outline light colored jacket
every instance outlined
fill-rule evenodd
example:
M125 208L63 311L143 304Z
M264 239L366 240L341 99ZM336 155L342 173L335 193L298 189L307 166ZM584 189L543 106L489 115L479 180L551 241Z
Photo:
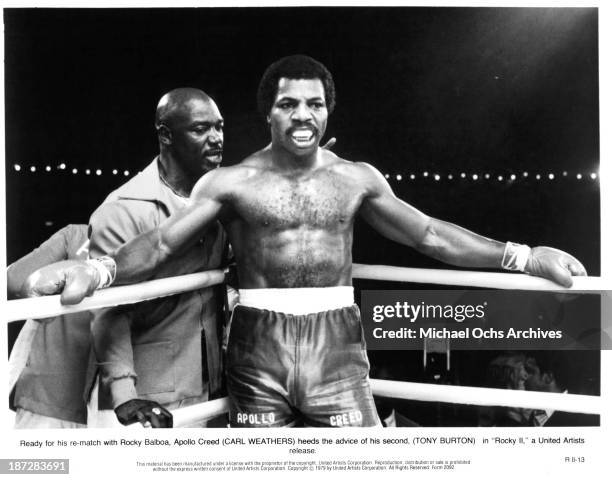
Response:
M165 404L203 395L201 345L201 331L205 333L209 392L213 397L221 385L221 365L220 330L223 325L218 313L223 301L218 293L224 289L212 287L156 300L96 311L92 329L97 360L101 375L100 408L112 408L133 398L149 399ZM110 253L132 238L155 227L184 205L183 201L161 182L156 159L136 176L110 194L105 201L92 215L90 221L90 257L95 258ZM173 259L159 268L153 278L163 278L219 268L222 262L226 240L221 226L217 222L198 243L181 256ZM111 386L112 398L106 388Z

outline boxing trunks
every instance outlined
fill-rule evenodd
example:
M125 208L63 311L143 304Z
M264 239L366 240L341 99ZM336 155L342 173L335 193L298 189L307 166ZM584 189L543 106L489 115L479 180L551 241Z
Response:
M358 307L353 304L352 287L330 287L332 288L240 290L240 303L233 311L227 351L227 388L231 399L230 422L232 427L269 427L302 426L325 427L380 426L368 380L369 367ZM323 305L333 307L325 311L317 311Z

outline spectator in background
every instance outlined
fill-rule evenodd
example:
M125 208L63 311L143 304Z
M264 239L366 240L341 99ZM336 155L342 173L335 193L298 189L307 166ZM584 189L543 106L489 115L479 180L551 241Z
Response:
M17 379L14 404L16 408L15 428L83 428L87 426L87 381L91 348L90 325L92 317L91 312L80 312L41 321L27 320L19 336L11 355L11 362L24 367ZM8 299L18 298L24 281L34 271L53 262L69 259L88 259L87 225L68 225L57 232L33 251L9 266L7 272Z
M503 352L492 360L487 367L486 380L486 387L502 389L525 390L525 383L528 377L528 373L525 367L526 359L525 355L517 352ZM497 426L501 427L528 426L530 421L532 410L512 407L481 407L479 417L479 426Z
M567 355L575 352L544 351L535 353L533 357L528 358L526 362L526 369L529 375L525 382L526 390L556 393L576 393L581 394L585 393L581 387L581 374L573 375ZM569 426L599 426L599 416L551 410L533 410L530 419L530 424L536 426L568 427Z

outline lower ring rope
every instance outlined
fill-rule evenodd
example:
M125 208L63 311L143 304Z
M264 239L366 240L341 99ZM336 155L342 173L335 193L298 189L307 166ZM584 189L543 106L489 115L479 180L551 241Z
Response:
M177 409L172 411L174 427L185 427L201 421L213 418L229 411L230 403L228 396L223 398L212 400L207 402Z
M602 397L596 396L488 388L442 385L374 379L370 379L373 396L417 401L434 402L480 406L493 406L562 411L577 413L599 415L602 409ZM172 411L175 427L185 427L195 423L215 417L229 411L229 399L226 397L215 400L177 409Z
M602 409L601 397L595 396L503 389L443 385L371 379L370 381L372 389L374 395L393 398L410 400L465 404L483 406L497 406L536 409L551 409L576 413L599 414Z

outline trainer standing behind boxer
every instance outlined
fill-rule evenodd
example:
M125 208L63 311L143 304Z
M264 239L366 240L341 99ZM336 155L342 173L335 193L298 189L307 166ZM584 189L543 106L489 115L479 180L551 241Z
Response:
M161 405L169 409L204 402L221 388L221 363L218 308L223 305L220 292L224 287L214 287L129 306L97 311L92 328L101 381L99 404L100 409L114 408L119 421L124 424L147 420L155 427L171 426L171 416ZM168 217L184 207L195 183L205 173L218 167L222 160L223 138L223 119L214 101L203 91L191 88L179 88L171 91L162 97L157 107L155 121L160 150L159 155L142 172L110 194L90 218L90 257L97 257L111 252L130 239L157 226ZM155 273L155 278L186 274L220 267L226 242L224 233L218 222L213 222L208 230L198 237L198 242Z
M368 164L349 162L318 146L336 102L332 76L321 63L302 55L282 58L265 71L258 90L258 104L270 127L272 143L235 166L213 170L199 180L192 193L189 205L152 231L139 236L106 258L81 262L62 262L41 270L28 283L33 294L52 294L63 289L62 302L75 303L116 279L116 283L133 283L151 278L187 246L193 244L218 218L224 224L234 250L241 287L240 304L234 311L228 347L228 391L232 400L231 423L235 426L287 426L301 422L314 426L373 426L379 424L368 381L368 364L358 311L353 300L351 271L354 218L359 214L382 235L442 261L458 266L520 270L552 279L568 287L572 275L586 274L581 264L568 254L551 248L506 244L479 236L453 224L431 218L396 197L382 175Z

